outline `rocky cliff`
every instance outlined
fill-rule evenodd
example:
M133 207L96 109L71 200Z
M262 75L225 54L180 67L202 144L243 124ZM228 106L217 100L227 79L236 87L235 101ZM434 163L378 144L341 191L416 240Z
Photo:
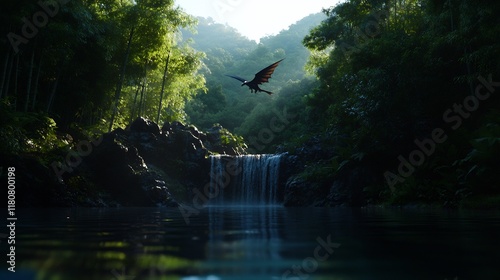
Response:
M191 189L195 186L201 185L209 181L209 168L208 155L212 153L234 155L246 153L244 147L225 142L228 132L220 126L215 126L205 132L199 131L196 127L184 125L178 122L166 123L161 127L149 120L139 117L126 129L117 129L94 140L73 140L67 149L49 157L56 159L51 162L43 162L32 156L16 156L2 157L1 166L16 166L18 177L18 206L38 207L45 206L177 206L179 202L191 198Z

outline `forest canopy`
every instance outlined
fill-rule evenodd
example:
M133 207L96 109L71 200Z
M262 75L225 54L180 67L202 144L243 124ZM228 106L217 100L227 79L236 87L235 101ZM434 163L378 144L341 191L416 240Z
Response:
M324 11L329 18L314 28L302 41L313 53L309 62L319 81L319 86L308 99L308 105L314 109L314 121L326 132L324 139L328 146L336 147L335 156L326 160L311 172L327 167L334 171L322 176L322 180L331 181L339 171L347 166L372 166L379 180L362 191L374 200L391 199L396 202L421 200L427 202L438 201L453 205L467 198L493 202L491 195L500 193L500 178L495 170L499 168L500 136L500 101L492 85L499 86L500 74L500 43L497 35L500 30L499 2L454 0L438 1L350 0Z
M198 73L203 55L180 41L179 29L191 26L197 21L174 5L174 1L152 1L148 0L126 1L6 1L2 2L1 33L6 35L1 39L0 96L4 103L15 111L44 113L55 119L59 127L63 128L75 124L83 126L100 126L112 128L126 125L133 117L142 116L158 121L185 120L184 106L185 102L204 89L204 77Z

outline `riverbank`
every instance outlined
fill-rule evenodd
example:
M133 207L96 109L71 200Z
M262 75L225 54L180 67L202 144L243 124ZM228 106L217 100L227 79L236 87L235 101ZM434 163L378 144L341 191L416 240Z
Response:
M7 167L16 167L16 204L21 207L88 207L153 206L176 207L182 204L191 204L195 195L212 179L209 156L219 154L233 156L246 154L246 146L222 126L215 126L207 131L199 131L196 127L184 125L178 122L166 123L161 127L150 120L138 118L125 129L117 129L109 133L87 137L81 135L73 137L67 135L61 136L67 139L67 146L40 153L2 154L0 160L2 177L6 176ZM276 172L276 201L287 207L431 208L500 209L500 195L490 194L473 194L462 186L452 196L432 197L406 191L403 183L399 189L391 189L384 180L383 173L376 161L368 159L359 159L338 163L335 146L325 148L318 137L312 139L293 151L286 151Z

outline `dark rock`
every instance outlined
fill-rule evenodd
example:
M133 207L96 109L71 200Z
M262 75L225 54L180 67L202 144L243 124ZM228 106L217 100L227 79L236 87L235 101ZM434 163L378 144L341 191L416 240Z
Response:
M95 173L100 185L105 185L110 192L121 204L138 206L155 204L170 205L176 205L169 188L175 188L175 193L181 197L189 196L193 187L207 183L210 166L207 157L209 153L218 151L209 150L206 146L216 147L221 151L230 154L235 152L221 142L220 131L223 127L218 127L211 132L207 133L200 132L195 126L187 126L179 122L165 123L160 130L154 122L139 117L133 122L128 131L116 130L111 133L106 134L102 143L89 159L87 165ZM179 190L179 186L183 186L184 190ZM154 171L148 166L154 166Z
M163 170L173 178L179 181L183 184L188 185L199 183L205 175L199 174L208 174L208 170L203 167L209 152L205 147L203 142L196 136L203 136L196 128L188 127L179 122L165 123L162 128L161 135L153 139L140 139L132 134L130 138L133 144L137 147L141 155L148 164L152 164Z
M185 125L177 121L175 121L171 123L169 122L165 122L161 130L163 133L168 132L172 132L182 130L183 130L187 127Z
M284 193L284 206L294 207L301 206L301 207L308 206L323 206L326 204L327 190L317 183L315 182L309 182L303 178L299 176L291 176L286 183Z
M160 130L158 124L143 118L135 119L127 130L117 129L107 134L86 136L83 130L75 128L78 133L76 138L70 136L60 135L61 139L68 139L68 148L55 151L48 156L55 158L54 165L61 170L59 176L49 165L45 165L34 158L2 155L0 159L0 172L4 177L6 167L12 165L16 167L16 173L19 174L18 187L19 192L18 203L23 206L81 206L104 207L121 205L126 206L177 206L180 201L191 199L193 187L204 185L209 181L210 164L208 154L219 151L228 154L236 154L235 149L222 143L220 132L223 128L218 126L208 133L201 132L195 126L187 126L179 122L165 123ZM78 143L82 141L90 144L84 154L77 152ZM67 163L68 155L71 155L72 163ZM92 136L100 139L90 140ZM212 147L218 151L212 150L206 146Z
M309 173L308 168L314 172L318 172L332 166L332 158L336 156L336 152L333 148L332 140L327 138L323 139L318 136L310 139L301 147L296 149L293 155L289 155L284 162L284 176L288 179L284 187L284 205L289 206L362 206L367 204L367 199L364 191L366 188L380 183L380 171L376 169L377 164L363 160L351 160L339 170L332 170L330 174L326 173L322 173L319 179L314 177Z
M366 205L366 201L363 190L367 187L378 182L379 180L376 173L371 169L365 166L355 166L355 167L344 169L346 170L339 173L331 187L327 199L327 205L332 206L346 205L353 206L362 206Z
M194 137L195 137L201 140L204 136L205 136L207 135L201 132L194 126L189 126L188 129Z
M140 117L141 118L137 118L135 121L134 120L130 126L130 131L135 132L150 133L154 135L159 135L160 133L160 129L157 124L150 120Z
M61 191L65 186L56 180L55 173L35 158L26 156L0 155L0 175L2 182L7 183L8 179L8 167L14 167L15 189L15 197L16 207L44 207L49 205L54 206L71 206L71 202L66 199ZM6 185L3 189L7 189Z
M68 181L59 181L56 172L61 172L61 169L54 169L61 165L57 160L48 165L43 164L39 159L33 156L25 155L0 155L0 176L2 179L7 177L7 168L10 166L15 168L15 187L16 207L71 207L75 206L106 207L111 206L116 204L113 199L106 198L104 194L91 188L91 182L85 179L81 176L82 172L74 168L69 171L64 172L64 177Z
M139 155L137 149L125 141L121 131L115 131L104 135L102 143L94 149L93 153L88 156L85 160L85 167L91 171L97 184L101 186L115 198L121 205L128 206L151 206L156 204L149 199L141 183L145 180L141 177L148 176L147 167L143 160Z
M218 154L229 155L238 155L245 154L245 151L241 150L237 147L228 146L223 143L222 134L222 130L224 129L221 125L217 124L211 128L207 130L205 135L202 135L203 139L204 139L204 143L208 150Z
M143 186L143 190L147 193L149 199L155 204L159 206L175 207L179 205L177 203L168 189L165 182L162 177L158 174L150 171L145 174L141 177L141 185Z

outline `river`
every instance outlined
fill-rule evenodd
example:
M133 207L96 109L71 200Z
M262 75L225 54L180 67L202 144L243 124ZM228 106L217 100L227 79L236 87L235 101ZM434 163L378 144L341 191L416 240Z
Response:
M207 207L195 215L191 215L188 224L177 208L60 209L19 209L16 227L16 273L8 272L4 260L0 279L104 279L108 280L161 279L202 280L253 279L333 280L368 279L499 279L500 241L500 212L415 209L348 209L261 207ZM0 245L3 253L8 251L6 239Z

